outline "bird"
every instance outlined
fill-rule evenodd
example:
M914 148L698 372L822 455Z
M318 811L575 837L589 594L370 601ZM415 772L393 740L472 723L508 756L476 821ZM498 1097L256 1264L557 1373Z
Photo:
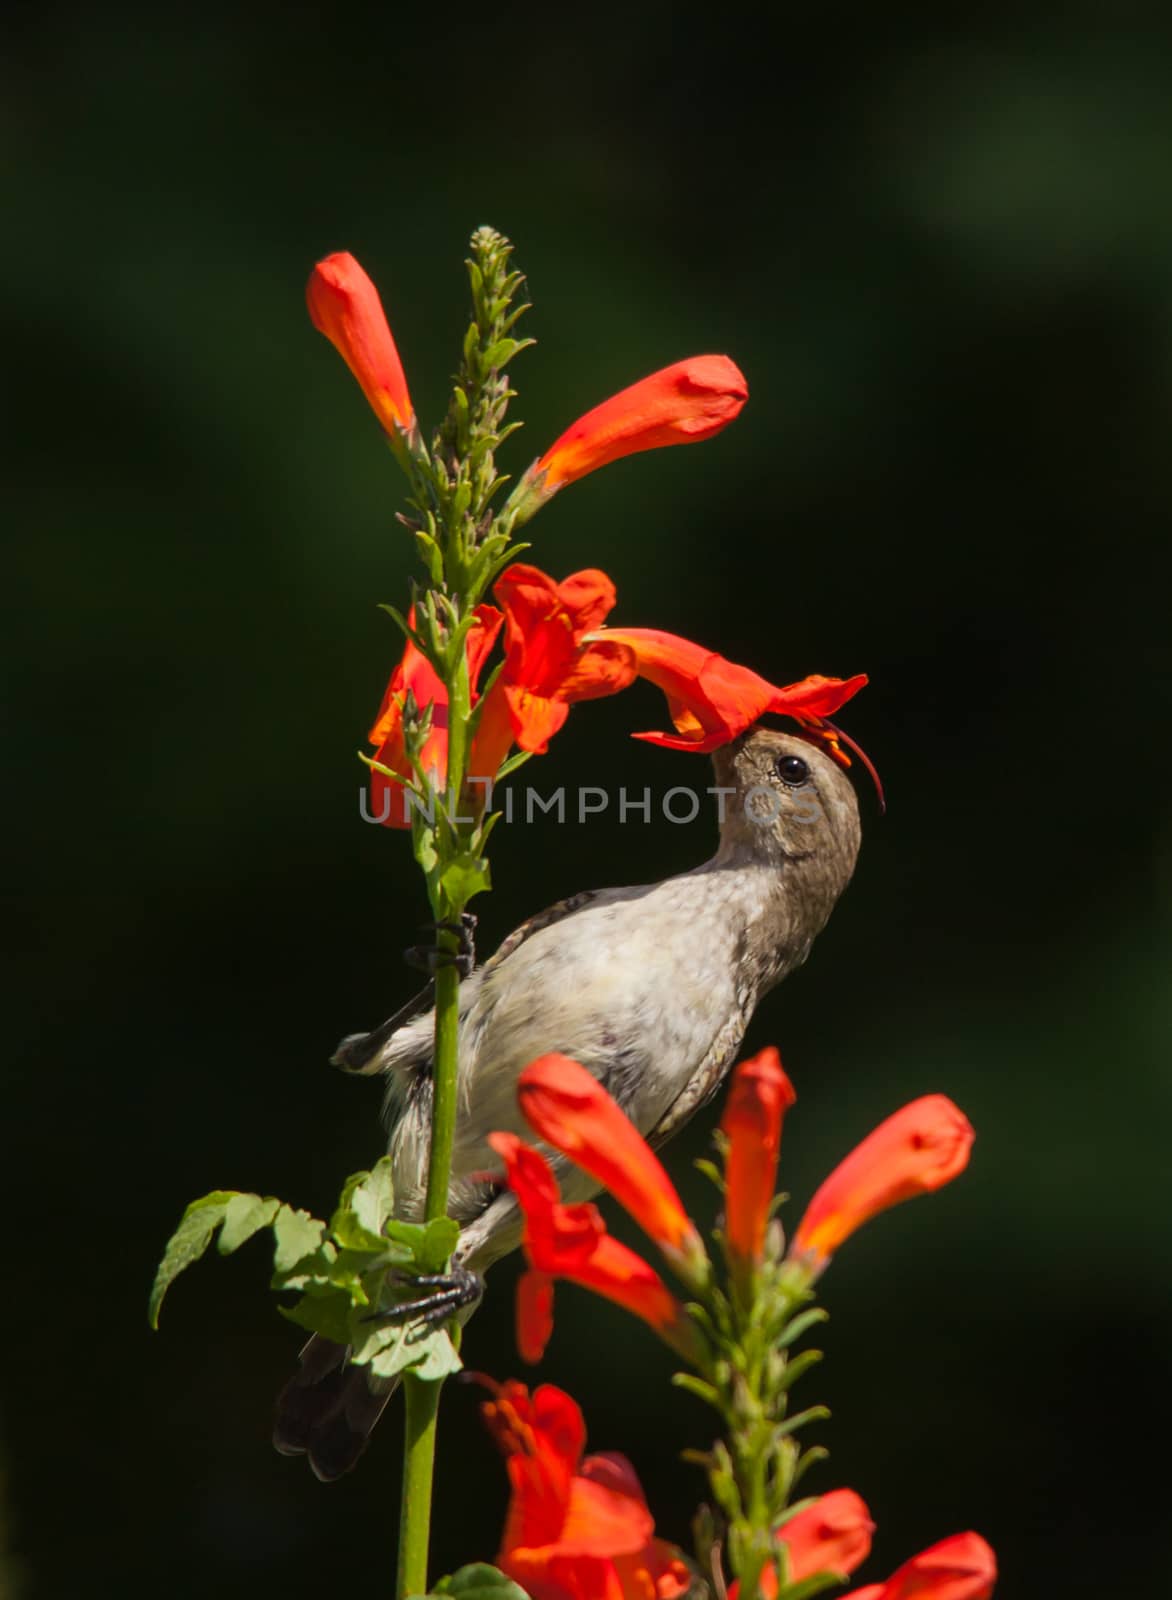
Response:
M528 919L459 985L458 1101L448 1211L461 1225L447 1301L466 1319L480 1299L484 1271L522 1243L523 1223L516 1199L490 1176L499 1165L485 1137L498 1129L527 1134L517 1103L516 1080L527 1063L552 1051L574 1058L598 1079L653 1147L663 1146L715 1093L729 1070L760 999L804 962L853 874L861 842L860 807L838 750L811 731L786 732L758 724L712 753L719 826L718 849L704 864L650 885L581 891ZM379 1028L344 1038L331 1060L347 1072L387 1077L386 1118L398 1217L412 1222L423 1218L431 1122L434 983ZM301 1352L299 1369L279 1396L273 1443L283 1455L306 1455L319 1480L335 1480L356 1464L395 1384L346 1363L347 1348L315 1334ZM566 1203L588 1199L599 1187L587 1175L550 1151Z

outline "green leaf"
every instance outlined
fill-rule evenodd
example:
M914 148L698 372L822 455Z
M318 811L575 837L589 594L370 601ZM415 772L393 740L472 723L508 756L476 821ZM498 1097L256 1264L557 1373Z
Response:
M819 1306L802 1313L789 1322L784 1331L776 1341L777 1346L783 1349L791 1347L810 1328L829 1320L829 1314Z
M440 880L442 887L450 902L462 907L475 895L492 888L488 861L469 852L462 852L449 862L442 872Z
M438 1382L462 1370L463 1364L447 1331L441 1328L431 1330L427 1336L412 1343L413 1360L410 1369L413 1376L423 1381ZM378 1358L372 1364L372 1370L379 1371Z
M393 1212L394 1193L391 1157L380 1158L373 1169L352 1175L347 1181L330 1224L331 1234L344 1248L380 1251L387 1249L387 1240L382 1229Z
M296 1210L282 1203L273 1222L275 1246L274 1257L274 1271L279 1274L288 1274L307 1257L313 1255L322 1244L326 1225L303 1210Z
M350 1359L354 1365L368 1365L372 1373L383 1379L391 1379L408 1370L425 1381L438 1381L462 1369L462 1363L448 1334L442 1328L430 1328L418 1321L399 1324L380 1324L364 1320L352 1326L353 1347Z
M280 1205L280 1201L272 1197L262 1198L254 1194L234 1194L227 1205L217 1246L218 1252L225 1256L231 1254L262 1229L270 1224Z
M425 1224L407 1223L391 1219L384 1224L386 1235L393 1241L407 1246L411 1251L418 1270L424 1274L439 1273L444 1269L455 1247L459 1234L459 1225L453 1219L442 1217Z
M425 566L433 583L442 584L444 573L443 555L435 539L421 530L415 530L414 534L417 553Z
M342 1290L318 1294L310 1290L292 1307L277 1307L283 1317L308 1331L319 1334L341 1345L349 1345L351 1338L352 1301Z
M529 1600L526 1592L492 1565L483 1562L462 1567L455 1573L440 1580L432 1591L432 1595L453 1597L453 1600Z
M226 1213L229 1202L236 1197L236 1191L214 1191L188 1204L177 1228L168 1242L156 1273L149 1301L148 1314L151 1327L157 1329L160 1309L169 1286L182 1271L201 1258Z

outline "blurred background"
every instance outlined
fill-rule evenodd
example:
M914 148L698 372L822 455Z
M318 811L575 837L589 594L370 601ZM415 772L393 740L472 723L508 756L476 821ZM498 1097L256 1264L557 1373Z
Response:
M402 483L359 390L305 315L302 284L317 256L351 249L380 284L422 418L438 419L465 322L465 237L483 221L511 234L534 301L507 468L517 472L578 413L649 370L699 350L730 353L753 394L738 423L710 444L628 459L562 494L533 525L536 559L557 575L600 564L619 584L618 621L666 626L784 682L811 672L872 675L842 719L884 773L888 816L859 782L866 835L858 874L807 967L762 1005L747 1044L777 1043L802 1096L787 1128L783 1177L797 1204L876 1119L925 1090L956 1097L980 1133L970 1173L943 1194L885 1217L844 1250L825 1283L827 1361L802 1392L833 1407L817 1487L856 1486L880 1523L870 1580L950 1531L978 1528L1000 1552L1003 1598L1160 1592L1170 1557L1165 1499L1145 1452L1169 1427L1169 834L1166 782L1172 367L1172 22L1164 6L785 8L727 4L697 24L672 5L546 9L72 6L49 2L8 13L0 95L8 244L0 260L9 414L11 721L6 919L11 945L5 1175L8 1185L0 1596L309 1596L351 1580L390 1593L398 1490L399 1418L383 1425L359 1471L330 1488L269 1449L271 1401L293 1365L299 1334L275 1315L262 1245L188 1273L150 1336L144 1307L155 1260L188 1198L220 1185L277 1193L318 1212L380 1149L378 1085L344 1080L325 1063L340 1034L378 1021L414 990L400 956L426 909L404 839L359 821L356 757L399 645L378 601L402 602L414 557L394 519ZM669 1388L666 1353L603 1303L567 1288L542 1376L583 1403L593 1446L633 1457L664 1535L685 1541L701 1478L678 1453L709 1438L709 1416ZM500 829L493 848L497 892L480 903L482 954L526 914L581 886L646 881L703 859L715 830L611 817ZM661 697L645 686L576 711L533 783L705 784L703 764L626 738L663 722ZM434 1571L496 1551L506 1484L469 1390L451 1385L444 1402ZM471 1366L512 1375L511 1266L500 1268L466 1345ZM711 1199L689 1163L707 1147L715 1109L672 1147L669 1164L702 1219Z

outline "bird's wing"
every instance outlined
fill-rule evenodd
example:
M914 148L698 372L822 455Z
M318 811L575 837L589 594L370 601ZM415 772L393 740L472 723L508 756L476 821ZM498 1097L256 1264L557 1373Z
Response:
M417 1040L412 1035L402 1042L406 1047L389 1053L386 1048L394 1037L410 1024L433 1009L435 1002L434 980L377 1028L369 1032L352 1034L343 1039L330 1059L332 1064L354 1075L370 1075L387 1070L423 1066L431 1059L431 1040L421 1035ZM607 893L603 890L588 890L569 896L531 917L508 935L491 958L474 972L461 988L461 1010L469 1003L470 989L498 967L528 939L541 930L573 914Z
M509 934L481 970L485 974L495 970L527 940L545 928L570 916L611 892L606 890L584 890L563 899L529 918Z
M436 988L434 978L420 992L377 1028L369 1032L346 1035L330 1058L331 1064L353 1074L370 1075L383 1069L382 1051L385 1045L398 1031L415 1019L431 1010L435 1004Z
M694 1114L714 1096L728 1072L742 1041L746 1024L745 1018L737 1014L719 1031L705 1056L682 1091L669 1106L645 1137L652 1148L659 1148L677 1133Z

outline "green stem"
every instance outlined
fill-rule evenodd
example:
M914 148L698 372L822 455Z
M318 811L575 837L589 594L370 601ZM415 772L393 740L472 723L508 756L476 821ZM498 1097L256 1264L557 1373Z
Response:
M426 1593L437 1423L441 1381L422 1381L407 1374L404 1380L406 1411L397 1598ZM458 1071L459 973L454 964L445 962L437 971L433 1088L434 1092L425 1216L428 1221L447 1215L457 1103ZM466 763L470 695L466 659L460 659L447 686L449 701L448 781L457 814ZM440 884L432 902L437 921L458 923L466 905L463 897L451 897ZM459 953L459 934L443 931L436 940L441 950ZM449 828L441 824L441 836L459 848L458 825Z
M407 1374L404 1379L406 1422L396 1597L400 1600L412 1595L423 1595L427 1592L431 1507L440 1383L422 1381Z

